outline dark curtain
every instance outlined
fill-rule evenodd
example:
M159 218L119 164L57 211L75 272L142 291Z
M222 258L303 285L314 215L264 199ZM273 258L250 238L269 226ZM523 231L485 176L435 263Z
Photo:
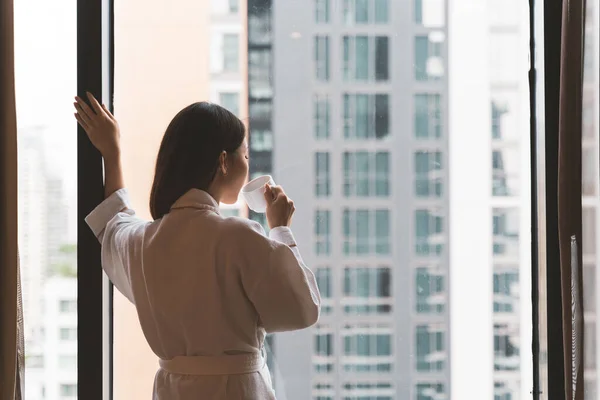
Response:
M17 135L15 101L14 66L13 0L0 0L0 399L19 400L23 399L24 369L23 325L17 242Z
M582 189L582 115L584 27L585 0L564 0L562 11L561 62L560 69L559 132L558 187L558 216L559 230L563 332L565 387L565 400L584 400L583 309L582 268L582 205L581 201Z

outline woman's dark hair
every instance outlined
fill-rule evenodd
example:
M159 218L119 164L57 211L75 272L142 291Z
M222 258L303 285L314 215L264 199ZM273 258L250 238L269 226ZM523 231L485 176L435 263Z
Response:
M165 132L157 157L155 174L150 197L150 209L153 219L159 219L168 213L175 201L192 188L206 190L214 178L218 169L220 154L224 151L231 153L236 151L243 142L245 137L245 126L236 116L224 108L217 105L205 102L199 102L190 105L179 112L170 123Z

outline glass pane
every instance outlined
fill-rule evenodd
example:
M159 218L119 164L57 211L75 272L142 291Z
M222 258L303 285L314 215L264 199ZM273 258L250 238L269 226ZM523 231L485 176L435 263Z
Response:
M115 0L115 103L124 141L124 167L138 216L150 219L146 205L157 151L165 127L182 107L200 99L226 103L228 93L239 93L239 115L248 128L250 151L250 177L269 173L294 201L297 210L291 227L306 265L315 272L323 301L319 323L290 334L268 334L270 371L278 398L335 400L450 399L450 388L477 388L478 397L516 400L531 387L531 368L525 356L531 332L517 322L531 320L525 284L530 281L529 236L529 96L527 85L528 3L509 0L505 10L489 11L502 6L495 0L485 7L469 7L468 2L454 2L450 14L447 0L329 0L291 1L255 0L236 3L239 11L228 13L229 0L187 2L179 0L158 5L136 0ZM134 307L115 295L115 399L149 399L157 363L140 330ZM596 138L597 112L585 111L586 138ZM251 212L240 202L237 213L266 225L265 214ZM590 186L596 173L586 173L586 202L595 204ZM586 265L596 265L595 253L586 243ZM471 368L450 369L461 364L450 357L468 358ZM486 304L484 315L472 315L472 306ZM223 11L217 19L209 3L220 3ZM595 149L586 158L588 167L599 152ZM145 96L150 81L155 96Z
M25 343L25 399L77 399L77 219L77 174L76 123L73 117L73 97L77 91L76 7L74 2L51 4L41 1L16 0L14 4L15 82L17 119L18 193L18 241L20 257Z

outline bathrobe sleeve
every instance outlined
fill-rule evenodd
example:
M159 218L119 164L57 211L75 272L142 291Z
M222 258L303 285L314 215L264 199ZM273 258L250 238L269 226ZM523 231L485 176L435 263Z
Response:
M242 282L249 298L254 305L259 315L262 326L270 333L296 330L306 328L316 323L319 319L321 299L314 273L304 264L291 229L287 227L279 227L271 230L267 238L261 225L252 221L248 221L255 236L247 234L243 241L242 249L248 253L247 264L243 269Z
M101 259L102 267L112 282L125 297L135 304L131 283L131 273L132 261L140 256L141 244L145 227L149 223L136 217L135 213L130 205L127 189L120 189L108 197L93 210L85 219L88 225L101 244Z

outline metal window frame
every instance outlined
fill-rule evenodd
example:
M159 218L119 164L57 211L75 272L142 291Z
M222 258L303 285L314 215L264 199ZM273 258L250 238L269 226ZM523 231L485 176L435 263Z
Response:
M77 347L78 351L78 398L89 400L112 400L112 382L113 378L112 357L112 286L103 275L100 257L100 246L96 238L86 224L84 218L104 199L103 170L102 157L90 142L82 128L78 126L77 143L77 209L78 277L77 281L78 323ZM113 109L112 101L114 84L113 77L113 45L114 41L113 20L113 0L77 0L77 94L84 98L87 90L102 99L109 109Z

